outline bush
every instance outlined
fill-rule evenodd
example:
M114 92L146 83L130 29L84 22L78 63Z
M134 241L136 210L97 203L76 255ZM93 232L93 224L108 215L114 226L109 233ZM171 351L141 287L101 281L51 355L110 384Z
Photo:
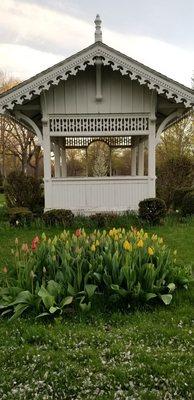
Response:
M174 195L174 191L178 188L184 187L189 187L192 185L193 177L193 168L192 161L188 157L183 155L179 157L172 157L172 159L165 160L158 165L156 173L157 177L156 186L157 192L157 196L165 201L168 209L172 204L173 199Z
M114 225L114 223L118 216L116 213L112 212L103 212L101 213L97 213L90 216L91 221L93 221L94 222L97 229L103 228L112 225Z
M128 231L113 228L109 231L101 232L97 230L87 235L84 230L77 229L73 234L66 231L50 240L43 234L41 238L35 236L29 248L27 243L20 245L16 241L15 258L15 264L16 268L8 270L4 267L0 295L0 310L5 313L10 312L16 318L24 312L30 311L39 316L52 316L65 315L69 307L76 311L78 307L83 311L88 311L94 303L111 308L111 305L128 309L132 304L145 303L149 301L161 301L166 305L171 302L173 291L178 287L186 285L190 280L190 269L185 266L179 266L176 262L174 255L163 243L163 239L154 235L150 236L142 230L132 229Z
M176 189L174 193L172 205L174 210L180 210L182 207L183 197L184 199L185 195L193 191L194 191L194 188L188 187L184 187L182 188Z
M4 181L3 177L1 173L1 170L0 172L0 187L3 186L3 181Z
M43 197L43 192L42 187L41 180L36 180L34 177L25 175L21 172L11 172L7 178L4 186L5 190L5 194L7 205L12 208L17 207L22 207L27 208L33 212L36 212L37 208L39 209L43 209L44 200Z
M32 222L33 218L33 214L29 209L22 207L18 208L17 207L13 208L9 208L8 211L9 221L11 225L17 226L21 226L28 225Z
M167 212L165 203L162 199L156 198L149 198L144 200L139 203L139 216L141 220L153 225L159 224L164 217L166 216L166 212Z
M54 209L52 210L46 211L43 215L43 219L46 225L52 226L53 225L61 225L65 227L71 227L73 223L74 218L74 214L69 210L58 209Z
M9 215L7 206L5 204L1 204L3 205L0 205L0 222L3 222L8 220L9 219Z
M194 215L194 191L192 192L190 192L185 195L182 201L181 211L183 216L192 215Z
M79 227L79 228L92 229L98 229L105 228L107 229L115 227L120 227L128 229L129 227L134 226L139 227L140 223L137 213L129 211L124 211L126 212L116 213L102 213L97 213L89 216L81 215L76 215L74 218L74 222L73 226L75 229Z

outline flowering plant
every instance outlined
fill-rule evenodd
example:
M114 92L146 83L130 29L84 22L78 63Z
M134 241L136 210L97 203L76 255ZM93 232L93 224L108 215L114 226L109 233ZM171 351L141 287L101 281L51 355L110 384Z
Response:
M103 231L95 230L88 234L82 229L78 229L73 233L65 231L52 239L48 238L43 233L40 239L37 235L32 241L31 246L25 243L20 245L16 240L15 261L15 274L3 281L6 283L0 292L1 311L14 313L14 318L31 307L37 315L63 314L70 305L76 309L78 305L82 310L89 310L99 296L108 306L111 302L122 303L127 307L133 302L146 302L152 299L159 299L167 305L171 302L173 291L180 286L186 286L190 278L190 269L177 264L176 255L163 243L163 239L155 235L148 235L143 229L139 230L132 228L128 231L121 229L114 228L109 231Z

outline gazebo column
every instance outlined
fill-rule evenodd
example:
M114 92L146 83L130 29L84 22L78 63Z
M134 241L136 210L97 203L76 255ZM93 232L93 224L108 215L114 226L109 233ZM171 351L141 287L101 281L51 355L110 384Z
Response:
M66 149L63 149L62 147L61 151L62 167L62 177L67 177L67 166L66 153Z
M112 176L112 149L110 146L110 153L109 168L109 175Z
M65 178L66 176L67 178L67 161L66 152L66 148L64 148L64 142L62 138L60 139L61 149L61 176Z
M139 140L138 149L138 175L140 176L144 176L144 142L142 139L140 142Z
M51 190L51 144L49 131L48 127L48 123L47 119L42 119L42 123L43 141L44 159L43 157L44 165L44 180L45 206L45 210L52 208L51 199L52 195Z
M58 178L60 177L60 149L59 145L55 143L54 145L54 149L55 163L55 177Z
M47 179L51 179L51 148L50 137L48 128L48 124L46 120L42 120L43 132L43 140L44 158L44 178Z
M151 128L150 131L148 138L148 169L149 189L149 197L155 197L155 173L156 175L155 167L156 169L155 162L155 149L156 145L155 132L155 121L150 121Z
M88 147L85 148L86 154L86 177L88 177Z
M132 136L131 141L131 174L132 176L136 176L137 170L137 153L136 138L133 138Z

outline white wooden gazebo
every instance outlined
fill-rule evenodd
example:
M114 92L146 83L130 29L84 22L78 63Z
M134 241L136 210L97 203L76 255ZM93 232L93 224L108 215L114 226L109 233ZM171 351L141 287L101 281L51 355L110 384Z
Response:
M95 20L95 43L63 61L29 79L10 90L0 95L0 113L8 113L25 123L33 129L44 151L45 210L54 209L70 209L74 212L90 213L100 211L121 211L129 209L136 210L141 199L155 196L155 149L161 134L166 126L189 110L194 104L194 91L174 81L108 46L102 42L101 21L98 15ZM67 177L66 152L68 148L82 148L87 149L91 142L98 139L103 140L112 147L131 147L131 176L113 176L95 177ZM144 159L145 147L148 154L148 172L145 176ZM54 155L55 175L51 175L51 154Z

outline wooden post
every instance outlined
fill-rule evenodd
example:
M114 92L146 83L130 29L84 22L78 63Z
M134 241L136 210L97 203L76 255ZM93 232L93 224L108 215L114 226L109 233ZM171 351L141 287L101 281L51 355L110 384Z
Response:
M156 180L155 173L155 148L156 144L155 131L155 121L153 120L154 121L150 121L150 132L148 138L148 171L149 187L148 192L149 190L149 197L155 197L155 178Z
M42 122L43 130L43 140L44 158L44 178L47 179L51 179L51 146L47 120L43 120Z
M140 141L138 145L138 175L140 176L144 176L144 142L142 141Z
M88 148L87 147L85 148L86 152L86 177L88 177Z
M156 193L155 189L156 173L155 158L156 138L156 115L157 99L157 95L155 90L153 90L151 96L151 115L149 121L150 129L149 127L148 144L148 193L149 197L155 197Z
M112 149L110 146L110 154L109 169L109 175L112 176Z
M131 174L132 176L136 176L136 169L137 153L137 149L136 145L135 138L131 138Z
M52 199L51 201L52 196L51 175L51 145L47 119L43 119L42 122L43 140L44 160L44 180L45 208L44 206L45 211L51 208L52 208Z
M54 146L55 163L55 177L58 178L60 177L60 149L59 145L55 143Z
M60 139L61 151L61 176L65 178L67 177L67 165L66 152L66 148L64 148L64 142L62 138Z
M62 177L67 177L67 168L66 153L66 149L63 149L62 147L61 151L62 165Z

